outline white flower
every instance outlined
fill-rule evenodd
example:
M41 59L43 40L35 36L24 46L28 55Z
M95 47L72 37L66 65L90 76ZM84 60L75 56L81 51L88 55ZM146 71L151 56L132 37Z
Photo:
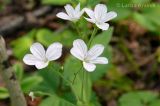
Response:
M80 8L80 3L76 6L75 10L70 4L68 4L64 7L67 13L67 14L63 12L58 13L56 16L62 19L71 21L75 22L80 19L81 16L84 12L84 10L81 11Z
M104 46L100 44L97 44L92 47L88 52L88 50L87 46L83 40L79 39L78 39L74 41L73 44L73 48L70 50L71 54L80 60L83 61L83 66L87 71L91 72L95 70L96 66L95 64L108 64L108 59L104 57L98 57L102 54L104 50Z
M61 44L57 42L56 42L52 44L51 44L45 52L45 50L43 46L39 43L34 43L30 48L30 50L32 54L26 54L23 59L24 63L28 65L35 65L37 69L41 69L47 67L49 63L49 61L56 60L62 55L62 44Z
M35 98L34 93L35 92L30 92L29 95L31 98L33 102Z
M97 4L94 10L94 11L88 8L85 8L85 11L90 18L85 18L86 20L92 23L95 23L97 27L103 30L107 30L109 28L109 24L107 23L105 23L116 17L117 15L117 13L112 11L107 13L107 9L106 5L102 4Z

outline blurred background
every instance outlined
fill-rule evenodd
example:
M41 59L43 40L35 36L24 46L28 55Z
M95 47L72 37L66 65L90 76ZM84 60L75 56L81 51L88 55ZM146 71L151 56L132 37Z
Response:
M112 26L107 32L99 32L100 35L108 35L104 38L109 44L104 55L110 59L110 63L107 65L102 67L100 66L92 75L93 86L92 86L94 98L93 101L96 97L96 106L160 106L160 0L79 0L81 4L81 7L89 7L93 8L97 3L102 3L107 5L108 11L115 11L119 15L112 21L108 23ZM7 51L9 55L9 62L12 64L23 91L27 100L28 106L66 106L64 105L55 105L51 98L44 96L37 96L33 102L27 93L32 90L46 91L50 93L56 93L69 101L75 102L72 94L67 89L63 89L61 81L56 75L45 71L38 71L33 67L24 65L22 60L24 55L29 52L30 45L35 42L40 42L46 47L50 44L56 41L62 42L64 46L64 54L62 58L57 61L60 65L65 64L69 64L70 60L68 58L69 49L71 48L73 40L78 38L77 33L73 26L70 22L59 19L56 16L57 12L64 11L64 5L69 3L75 6L78 2L78 0L0 0L0 36L3 36L7 43ZM9 94L0 75L0 106L9 106ZM84 33L90 34L92 31L92 25L83 20L79 21L79 28ZM63 91L63 94L59 93Z

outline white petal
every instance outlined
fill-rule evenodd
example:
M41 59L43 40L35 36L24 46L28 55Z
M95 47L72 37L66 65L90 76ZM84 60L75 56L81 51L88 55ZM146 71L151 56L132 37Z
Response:
M107 9L106 5L102 4L97 4L94 10L95 16L96 19L99 20L101 19L103 15L107 13Z
M51 60L55 60L59 58L60 58L60 57L62 54L62 44L57 42L52 44L48 47L48 48L46 52L46 55L47 59L51 61Z
M91 63L96 64L108 64L108 59L104 57L99 57L95 59L90 61Z
M60 18L66 20L71 20L71 18L65 13L61 12L56 15L59 19Z
M96 65L95 64L83 62L83 67L87 70L85 71L92 72L96 69Z
M28 54L24 56L23 60L25 64L30 65L34 65L39 61L36 57L31 54Z
M87 14L91 19L95 20L94 12L90 9L88 8L86 8L84 9Z
M95 59L102 54L104 50L104 46L100 44L98 44L94 46L88 51L87 60L91 60Z
M84 12L84 9L82 9L79 13L78 11L79 16L78 14L79 19L83 14Z
M42 69L48 66L49 62L46 62L40 61L35 64L35 65L37 69Z
M45 50L43 46L39 43L34 43L30 48L31 53L37 58L40 60L45 60Z
M75 10L76 12L80 12L80 3L76 6Z
M75 11L73 7L69 4L68 4L64 7L66 11L69 16L70 17L74 17L74 11Z
M85 57L87 53L87 46L83 40L79 39L75 40L73 43L73 47L70 52L71 52L72 55L81 60L83 60Z
M78 59L83 61L84 60L84 56L80 53L78 48L73 47L70 51L70 52L74 57L78 58Z
M109 11L106 15L106 19L105 20L104 18L105 22L109 21L114 18L117 17L117 13L112 11L110 13Z
M96 24L97 27L103 30L108 30L109 26L109 24L107 23L104 23L100 24Z
M95 23L95 20L93 19L88 18L84 17L88 22Z

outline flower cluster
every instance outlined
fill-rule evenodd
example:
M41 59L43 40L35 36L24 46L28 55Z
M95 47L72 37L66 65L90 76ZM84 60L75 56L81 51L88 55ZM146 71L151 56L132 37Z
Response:
M95 64L106 64L108 63L108 59L104 57L97 57L99 56L103 53L104 49L104 46L100 44L98 44L94 46L88 51L87 46L83 40L79 39L78 39L73 42L73 47L70 52L71 52L71 54L83 62L83 67L89 72L90 72L94 71L96 67ZM61 44L57 42L52 44L51 44L45 52L45 50L43 46L39 43L34 43L30 48L30 50L32 54L26 54L23 59L24 63L28 65L35 65L37 69L41 69L47 67L50 61L56 60L60 58L62 54L62 44Z
M78 21L84 12L90 17L88 18L85 17L86 20L92 23L96 24L97 27L103 30L107 30L109 27L108 21L116 17L118 15L114 12L108 12L107 14L107 7L103 4L98 4L94 9L94 11L88 8L80 9L80 4L77 5L74 10L74 8L70 5L68 4L64 7L67 13L62 12L58 13L57 16L58 17L62 19L67 20L74 22ZM83 66L86 71L91 72L95 70L96 69L96 65L94 64L108 64L108 59L104 57L98 57L103 53L104 49L104 46L100 44L95 44L89 51L88 48L84 41L80 39L74 40L73 45L73 46L70 51L73 56L82 61ZM62 44L58 42L55 42L48 47L46 51L43 46L39 43L34 43L30 48L30 50L32 54L26 54L23 59L24 63L30 65L36 65L34 66L38 69L41 69L47 67L50 61L56 60L60 58L62 54Z
M86 20L92 23L96 24L97 27L103 30L108 30L109 26L109 25L110 24L106 23L117 16L117 13L113 11L109 12L107 12L107 8L106 5L102 4L97 4L94 9L94 11L88 8L83 8L85 9L80 10L80 4L77 5L75 9L70 5L68 3L65 7L65 9L67 13L67 14L63 12L58 13L57 16L58 17L62 19L71 21L75 22L79 20L83 13L86 12L86 14L90 17L88 18L85 17Z

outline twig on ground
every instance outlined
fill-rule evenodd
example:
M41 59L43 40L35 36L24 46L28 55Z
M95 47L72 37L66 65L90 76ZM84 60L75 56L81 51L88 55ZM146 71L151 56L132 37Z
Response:
M4 39L0 36L0 72L3 79L5 83L7 88L10 95L11 102L11 106L27 106L27 104L24 96L22 92L19 84L16 78L16 76L13 70L8 61L8 58L6 50L5 43Z

